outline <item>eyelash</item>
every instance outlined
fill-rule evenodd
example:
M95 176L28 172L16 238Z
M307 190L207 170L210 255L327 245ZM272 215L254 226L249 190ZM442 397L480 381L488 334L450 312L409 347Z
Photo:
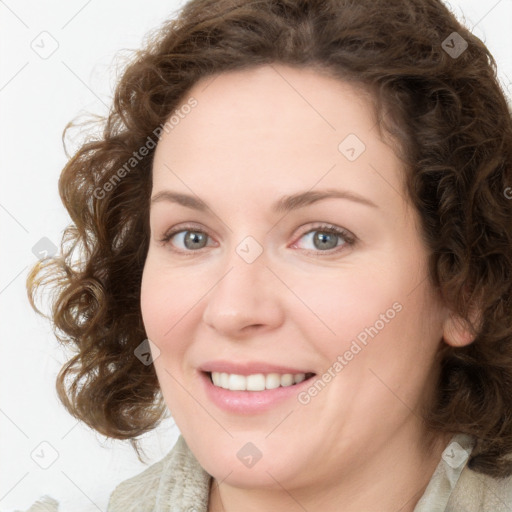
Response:
M340 236L344 241L344 243L331 249L323 251L319 250L312 250L304 249L308 253L313 253L321 257L325 254L327 256L339 253L347 248L355 245L357 239L353 234L346 230L330 224L321 224L301 234L302 235L296 240L299 240L306 235L316 231L324 233L334 234ZM164 245L168 245L173 236L179 233L189 231L203 234L209 237L207 233L197 227L190 225L185 225L170 230L158 241ZM195 251L191 250L171 249L175 252L188 256L193 256L197 253L200 253L205 247Z

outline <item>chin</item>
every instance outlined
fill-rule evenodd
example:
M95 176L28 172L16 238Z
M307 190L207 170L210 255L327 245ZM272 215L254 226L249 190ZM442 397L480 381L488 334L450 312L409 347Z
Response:
M305 457L302 461L297 458L300 448L289 444L284 438L275 437L274 442L265 441L266 434L260 434L252 436L255 442L249 441L251 434L237 435L230 439L226 433L226 439L214 441L215 449L212 450L212 443L203 437L199 443L194 446L193 452L203 468L218 481L235 487L248 488L274 488L280 485L294 487L293 481L300 485L297 479L310 472L310 466Z

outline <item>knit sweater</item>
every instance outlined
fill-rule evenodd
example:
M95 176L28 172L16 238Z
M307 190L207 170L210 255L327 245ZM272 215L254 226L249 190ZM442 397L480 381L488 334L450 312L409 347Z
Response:
M190 450L181 434L173 449L162 459L139 474L119 484L111 494L107 512L207 512L211 477L200 465ZM474 444L473 438L462 434L457 434L452 437L441 458L422 497L414 508L414 512L512 512L512 477L497 479L470 470L466 465Z

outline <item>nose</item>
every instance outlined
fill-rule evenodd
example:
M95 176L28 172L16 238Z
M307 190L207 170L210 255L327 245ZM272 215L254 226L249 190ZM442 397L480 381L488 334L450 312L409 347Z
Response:
M283 322L284 314L283 302L280 295L284 292L285 287L267 266L267 261L264 251L255 261L247 262L234 250L232 255L223 267L223 271L216 283L205 298L207 302L203 314L203 321L220 335L231 338L240 338L253 333L256 328L262 331L274 329Z

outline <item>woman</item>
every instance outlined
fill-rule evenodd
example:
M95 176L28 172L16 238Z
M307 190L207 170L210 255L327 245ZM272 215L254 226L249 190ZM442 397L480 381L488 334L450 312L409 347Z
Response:
M512 231L512 204L505 192L512 182L512 119L488 49L437 0L290 1L193 0L152 38L121 77L102 139L84 144L63 170L59 185L62 198L73 220L62 257L35 267L28 282L31 299L45 275L58 286L52 314L61 339L75 344L77 353L59 373L58 394L71 413L106 436L131 440L154 427L169 409L182 435L164 460L115 488L108 511L235 511L248 510L311 511L504 511L512 509Z

